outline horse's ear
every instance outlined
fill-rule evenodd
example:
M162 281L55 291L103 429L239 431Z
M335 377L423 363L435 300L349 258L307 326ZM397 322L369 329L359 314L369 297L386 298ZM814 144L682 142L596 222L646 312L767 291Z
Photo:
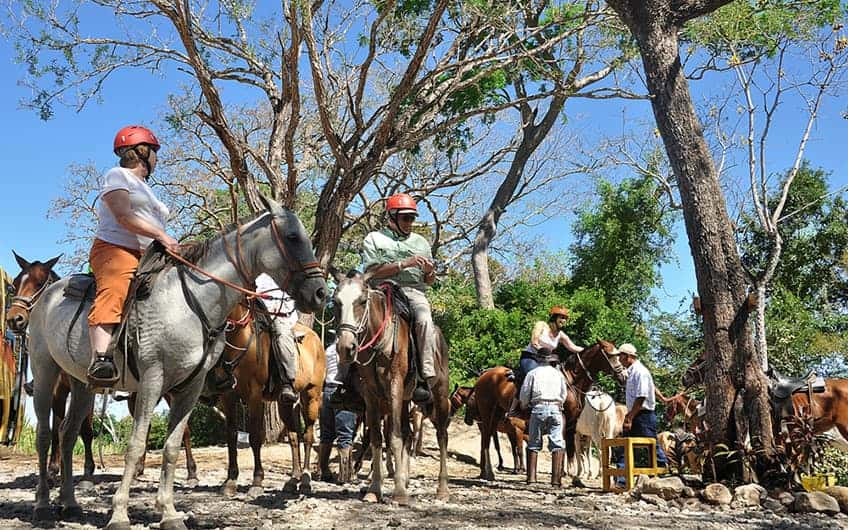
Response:
M61 254L49 260L44 264L48 269L52 270L53 268L59 260L63 255L64 254Z
M26 270L30 267L30 263L25 259L20 256L13 250L12 251L14 256L18 264L21 268L22 270Z
M282 206L278 203L272 199L266 197L261 193L259 193L259 198L266 210L276 216L282 215L283 211Z

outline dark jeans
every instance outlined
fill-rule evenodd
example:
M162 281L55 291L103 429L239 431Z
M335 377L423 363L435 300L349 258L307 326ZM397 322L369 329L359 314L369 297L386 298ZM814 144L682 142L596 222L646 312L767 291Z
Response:
M528 373L540 365L532 356L525 354L520 358L519 365L522 372L522 380Z
M633 419L630 431L625 431L622 436L631 437L642 437L657 438L656 427L657 422L655 412L643 410ZM661 446L657 442L656 446L657 456L657 463L660 467L668 465L668 460ZM617 449L618 461L618 468L624 467L624 455L623 450Z
M330 405L330 398L337 387L334 385L325 385L323 390L322 403L319 420L320 430L320 442L332 444L337 440L337 444L340 449L346 448L352 446L356 422L356 414L350 411L339 409L333 409Z

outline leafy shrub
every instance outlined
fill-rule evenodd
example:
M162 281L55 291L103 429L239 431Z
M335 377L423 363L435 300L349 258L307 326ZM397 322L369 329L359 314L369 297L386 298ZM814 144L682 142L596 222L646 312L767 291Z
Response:
M816 473L833 473L836 477L838 486L848 486L848 454L841 450L833 447L826 447L822 453L814 468Z

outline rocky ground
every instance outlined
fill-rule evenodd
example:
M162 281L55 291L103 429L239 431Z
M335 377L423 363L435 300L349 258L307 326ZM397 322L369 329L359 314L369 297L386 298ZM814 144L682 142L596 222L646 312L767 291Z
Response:
M226 475L226 450L222 447L196 449L200 485L190 489L185 483L185 469L178 469L175 493L178 509L186 513L189 529L341 528L413 527L420 528L527 528L536 527L614 529L653 529L664 528L725 530L739 528L848 528L848 516L789 513L777 499L765 499L762 506L741 507L738 502L713 506L685 495L699 495L697 490L674 491L676 484L642 484L642 496L603 494L595 481L589 488L552 489L548 486L550 462L547 458L540 459L540 483L528 488L519 476L499 472L497 482L479 481L477 464L479 439L476 427L470 428L457 421L451 427L449 470L451 494L449 503L435 500L438 452L431 426L425 435L424 454L414 461L410 490L414 500L410 506L399 506L386 502L372 506L359 500L366 483L367 461L356 484L344 487L313 481L311 495L282 493L290 460L288 445L267 446L263 452L266 474L264 495L249 498L247 492L252 473L252 458L249 448L238 451L241 474L239 492L234 498L223 498L218 490ZM30 522L36 482L37 459L9 453L0 456L0 529L33 529ZM117 455L106 458L107 469L98 471L95 490L77 493L84 512L84 521L57 521L56 528L86 529L103 527L108 520L111 498L119 481L124 459ZM131 490L130 515L135 529L158 528L158 514L153 507L158 481L159 454L148 455L148 471ZM384 492L389 494L392 480L385 481ZM54 487L50 496L59 494Z

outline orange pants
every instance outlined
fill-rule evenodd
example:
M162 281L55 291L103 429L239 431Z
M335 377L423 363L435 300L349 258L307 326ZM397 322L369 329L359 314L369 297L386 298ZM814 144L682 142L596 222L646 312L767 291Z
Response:
M112 244L99 239L95 239L89 255L89 262L96 281L96 295L88 317L89 326L120 324L121 320L123 307L128 294L129 286L139 262L141 252Z

